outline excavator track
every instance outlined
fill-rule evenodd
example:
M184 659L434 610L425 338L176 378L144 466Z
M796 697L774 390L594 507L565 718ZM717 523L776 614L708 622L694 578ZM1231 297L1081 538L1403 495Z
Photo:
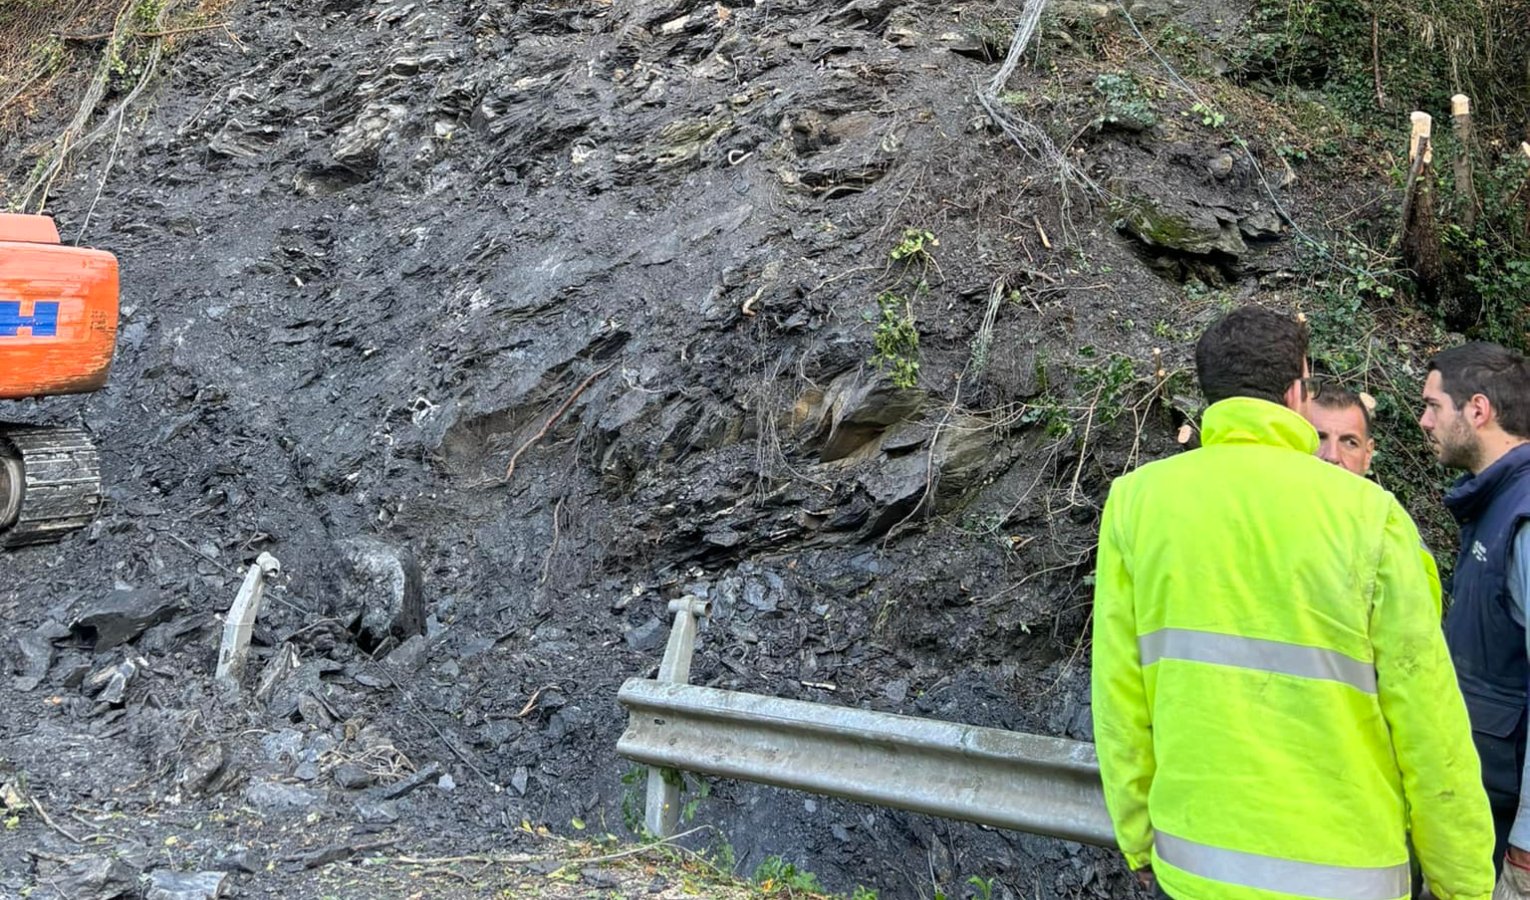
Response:
M0 547L8 548L53 542L91 523L101 503L100 457L84 430L0 424Z

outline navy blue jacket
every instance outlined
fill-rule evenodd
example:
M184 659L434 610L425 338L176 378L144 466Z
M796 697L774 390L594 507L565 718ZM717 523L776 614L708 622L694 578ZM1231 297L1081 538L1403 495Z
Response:
M1507 579L1514 537L1520 523L1530 518L1530 443L1516 447L1480 474L1461 478L1446 495L1445 503L1461 527L1461 546L1451 584L1452 604L1445 620L1445 633L1468 710L1483 770L1484 783L1492 805L1502 808L1517 807L1526 746L1526 706L1530 691L1530 661L1527 657L1525 630L1514 610Z

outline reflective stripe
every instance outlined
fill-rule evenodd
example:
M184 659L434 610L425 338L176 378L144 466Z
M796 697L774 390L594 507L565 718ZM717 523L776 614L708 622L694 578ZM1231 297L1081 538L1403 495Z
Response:
M1397 900L1410 894L1410 872L1407 864L1375 868L1343 867L1302 862L1209 846L1193 842L1155 830L1155 852L1160 859L1185 872L1221 883L1329 900Z
M1261 639L1184 629L1166 628L1139 637L1141 664L1147 666L1164 658L1209 663L1340 682L1368 693L1377 693L1375 667L1333 650Z

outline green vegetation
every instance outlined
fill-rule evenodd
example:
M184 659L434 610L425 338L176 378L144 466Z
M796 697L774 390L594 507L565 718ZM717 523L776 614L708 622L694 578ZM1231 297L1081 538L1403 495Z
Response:
M1447 110L1450 96L1460 91L1472 95L1480 110L1491 110L1494 118L1507 120L1530 101L1523 92L1530 74L1530 19L1521 0L1435 0L1427 5L1398 0L1258 0L1253 11L1248 42L1238 61L1242 77L1266 79L1307 88L1318 88L1352 114L1377 113L1377 82L1383 96L1400 109Z
M755 870L752 880L767 891L781 891L789 895L796 892L823 893L824 891L817 878L812 872L798 869L794 864L785 861L782 857L773 855L766 858Z
M1202 125L1216 129L1222 128L1226 123L1226 116L1204 102L1196 101L1190 108L1190 114L1199 118Z
M1158 121L1158 115L1153 103L1153 95L1143 87L1134 74L1128 71L1117 71L1100 74L1093 83L1094 92L1104 100L1104 108L1095 120L1096 127L1111 125L1130 131L1141 131L1156 125Z
M911 300L890 291L885 291L877 297L879 315L875 320L873 342L875 352L870 361L877 368L888 373L893 384L901 388L913 388L918 384L919 370L918 353L919 337Z
M919 380L919 335L914 310L914 297L930 290L925 275L933 266L939 271L931 251L940 244L934 233L923 228L907 227L889 252L889 258L897 270L895 283L877 295L877 312L865 315L873 325L873 353L868 362L887 374L894 385L904 390L916 387Z
M891 249L889 256L892 261L930 261L929 249L940 245L938 238L928 230L905 228L902 239Z

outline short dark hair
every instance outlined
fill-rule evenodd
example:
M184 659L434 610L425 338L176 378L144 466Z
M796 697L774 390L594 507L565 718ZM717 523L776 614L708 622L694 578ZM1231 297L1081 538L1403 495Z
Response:
M1250 397L1281 404L1289 384L1303 377L1309 336L1305 324L1289 316L1253 305L1231 311L1208 327L1196 345L1195 356L1198 379L1207 403L1213 403L1232 397Z
M1501 427L1510 434L1522 438L1530 438L1530 364L1523 356L1495 343L1483 342L1471 342L1439 352L1428 362L1427 370L1440 372L1442 388L1458 408L1468 402L1473 395L1481 394L1489 400Z
M1364 437L1370 439L1372 431L1372 415L1370 409L1360 396L1346 388L1333 382L1324 382L1318 392L1312 396L1312 403L1326 409L1340 411L1356 407L1362 411L1364 426Z

